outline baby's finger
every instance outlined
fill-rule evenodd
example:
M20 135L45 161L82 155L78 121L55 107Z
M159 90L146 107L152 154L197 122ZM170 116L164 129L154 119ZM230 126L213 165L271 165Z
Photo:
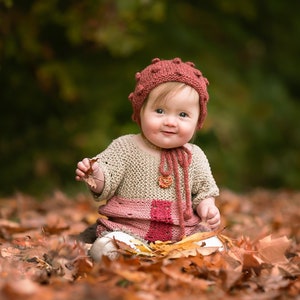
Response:
M97 159L96 159L91 162L90 160L91 167L94 172L96 170L99 169L99 164L97 163Z
M215 231L216 230L220 227L220 224L213 224L215 225L210 225L211 230Z
M208 219L207 222L210 226L211 225L219 224L220 223L220 219L218 217L214 217L216 218Z
M78 177L82 177L85 176L85 172L81 169L83 168L77 168L75 172L75 173Z
M210 219L216 217L214 216L219 216L219 211L217 207L215 206L211 207L210 207L207 214L207 218Z
M90 165L89 161L83 160L79 162L78 162L77 166L77 170L79 170L85 173L86 172L89 170L90 166Z
M209 227L213 230L215 230L219 228L220 224L220 220L215 221L217 222L211 223L209 222L207 223Z
M202 222L206 222L208 218L209 208L207 206L203 206L201 211L201 215L200 215Z
M89 158L85 158L81 161L84 166L88 169L90 168L91 164L90 159Z
M83 181L83 180L82 176L80 176L76 175L75 178L77 181Z

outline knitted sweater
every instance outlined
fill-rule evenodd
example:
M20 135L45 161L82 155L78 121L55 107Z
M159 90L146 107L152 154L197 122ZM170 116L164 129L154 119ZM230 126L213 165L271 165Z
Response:
M100 196L98 194L96 200L107 200L106 204L99 207L99 213L107 217L98 219L97 234L99 237L103 232L119 230L125 231L140 237L148 241L179 241L182 237L180 226L180 218L175 188L174 184L168 188L161 188L158 184L160 158L153 155L139 148L134 139L134 135L126 135L118 138L111 143L104 151L97 155L99 166L103 170L105 181L104 188ZM189 219L184 220L184 225L185 235L189 235L202 230L199 224L201 220L195 211L196 207L203 199L218 196L219 192L218 188L212 175L208 161L202 150L194 144L190 144L192 156L192 160L188 170L191 195L193 212ZM185 194L182 188L182 207L186 210ZM183 182L183 171L179 167L180 180Z

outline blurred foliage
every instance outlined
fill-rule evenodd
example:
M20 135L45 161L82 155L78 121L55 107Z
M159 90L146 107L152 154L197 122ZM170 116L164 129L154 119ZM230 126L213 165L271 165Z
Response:
M0 40L1 132L0 138L1 176L0 193L4 195L19 190L36 194L50 191L54 188L61 188L70 191L82 186L73 181L76 162L83 157L93 155L104 149L112 139L122 134L139 131L137 127L131 120L131 108L127 97L133 88L135 72L145 67L154 57L171 58L179 56L184 60L194 61L210 81L209 114L203 130L199 132L196 141L206 152L219 185L238 190L244 190L257 186L275 188L282 187L300 189L299 171L300 167L299 103L300 87L298 80L300 23L298 16L300 2L272 1L247 0L243 1L225 0L221 1L121 0L44 0L0 0Z

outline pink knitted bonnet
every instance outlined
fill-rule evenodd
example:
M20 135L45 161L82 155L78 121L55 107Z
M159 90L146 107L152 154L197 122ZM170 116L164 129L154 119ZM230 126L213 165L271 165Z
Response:
M179 82L184 83L194 88L199 93L200 114L198 122L197 129L201 128L207 113L207 109L206 105L209 98L207 90L208 81L202 74L200 70L196 69L194 63L190 62L184 62L179 58L175 58L171 60L162 60L158 58L155 58L150 65L140 72L137 72L135 76L136 82L136 86L134 91L128 97L132 104L133 110L132 119L140 125L140 111L144 102L152 90L159 85L166 82Z

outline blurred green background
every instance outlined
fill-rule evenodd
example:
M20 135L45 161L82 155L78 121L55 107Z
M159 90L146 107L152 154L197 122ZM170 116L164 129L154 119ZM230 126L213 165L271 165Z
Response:
M213 0L207 1L169 0L62 0L0 0L0 93L1 103L0 120L1 124L0 147L1 168L0 197L19 191L38 195L58 189L71 193L83 190L84 186L74 181L74 172L78 160L87 156L92 156L101 151L117 136L139 130L131 120L131 107L127 97L134 87L134 73L149 64L154 57L169 59L175 57L194 62L210 81L210 92L209 112L204 128L199 133L195 141L207 154L215 177L219 186L241 191L245 191L255 187L299 189L300 185L299 82L300 52L300 1L268 0Z

